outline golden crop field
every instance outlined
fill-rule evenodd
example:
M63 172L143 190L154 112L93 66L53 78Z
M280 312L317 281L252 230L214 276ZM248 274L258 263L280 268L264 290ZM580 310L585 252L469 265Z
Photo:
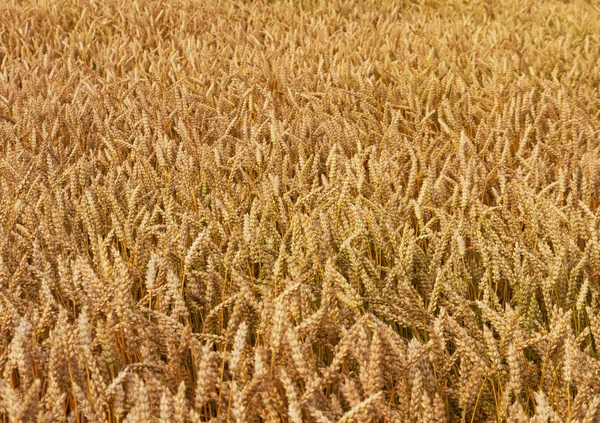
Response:
M180 0L4 0L0 2L0 421L5 422L410 422L600 422L600 4L593 0L331 0L258 1Z

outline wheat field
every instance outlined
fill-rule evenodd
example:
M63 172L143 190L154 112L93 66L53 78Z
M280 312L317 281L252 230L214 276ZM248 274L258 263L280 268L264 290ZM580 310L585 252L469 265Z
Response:
M315 1L121 0L5 0L0 2L0 411L1 422L537 422L600 422L600 4L592 1L482 0Z

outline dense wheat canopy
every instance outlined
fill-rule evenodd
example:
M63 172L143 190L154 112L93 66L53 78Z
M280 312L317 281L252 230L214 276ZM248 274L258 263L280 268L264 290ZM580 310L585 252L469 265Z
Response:
M0 0L0 414L3 422L388 422L600 422L600 8L595 0L566 2L527 0L270 1L164 0Z

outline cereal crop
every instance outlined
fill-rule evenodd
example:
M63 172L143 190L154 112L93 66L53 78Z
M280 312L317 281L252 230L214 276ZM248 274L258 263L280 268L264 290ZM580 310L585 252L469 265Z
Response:
M600 4L595 0L330 0L259 1L179 0L4 0L0 2L0 419L4 422L449 422L600 422Z

